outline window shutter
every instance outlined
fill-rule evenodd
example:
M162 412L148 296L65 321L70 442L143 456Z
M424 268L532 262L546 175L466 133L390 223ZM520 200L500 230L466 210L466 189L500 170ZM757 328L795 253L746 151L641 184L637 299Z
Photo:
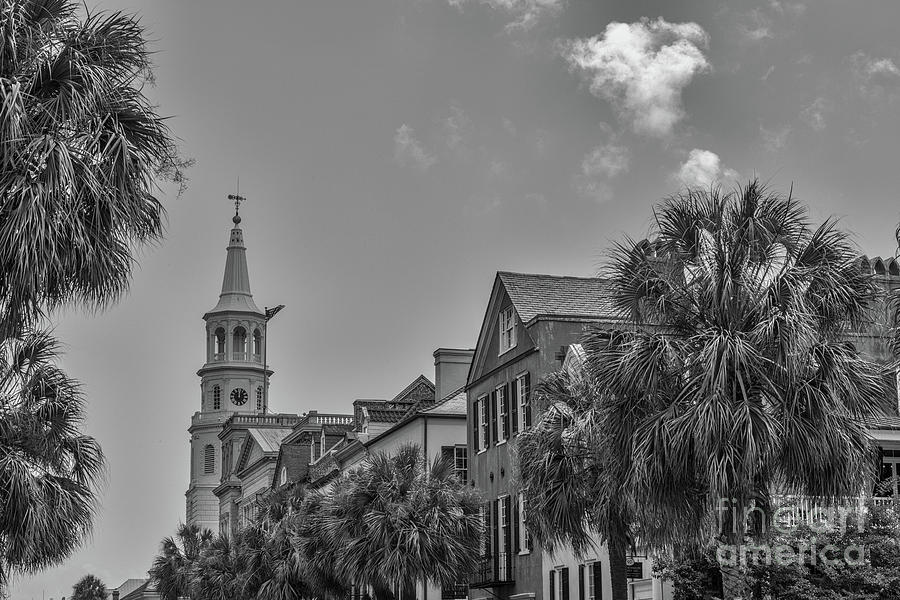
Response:
M504 500L505 504L505 509L506 521L503 525L504 529L505 546L504 551L509 557L512 550L512 495L507 495Z
M499 530L501 525L499 522L499 500L492 501L493 519L492 518L493 528L492 532L493 536L493 546L494 550L493 555L493 562L494 568L493 572L495 577L499 575L499 561L501 550L499 547Z
M561 600L569 600L569 569L565 566L561 571L560 577L561 577Z
M592 575L594 583L594 600L602 600L603 595L602 592L602 566L599 560L592 564Z
M522 548L521 549L520 516L520 510L519 508L521 495L517 495L515 500L512 504L513 533L514 531L513 548L513 552L521 552Z
M578 600L585 600L585 567L582 563L578 567Z
M509 391L511 411L510 410L511 418L511 430L513 435L518 434L518 407L519 403L518 394L518 386L519 380L515 378L508 386Z
M495 444L498 440L497 404L497 395L495 389L490 395L490 406L491 428L490 426L492 440Z
M526 398L525 413L523 420L525 426L529 428L532 424L532 413L531 396L530 373L526 373L523 380L525 389L524 393Z
M473 406L473 416L472 420L473 428L473 455L480 450L479 430L480 428L480 401L476 399Z
M510 402L510 393L509 395L510 387L508 383L502 387L502 400L501 413L503 416L501 426L503 434L503 439L509 439L510 435L510 410L509 406Z
M550 570L549 573L550 600L556 600L556 587L555 582L556 570Z
M492 538L491 531L492 533L492 502L485 502L485 527L484 531L485 545L485 558L489 558L492 554L491 550Z

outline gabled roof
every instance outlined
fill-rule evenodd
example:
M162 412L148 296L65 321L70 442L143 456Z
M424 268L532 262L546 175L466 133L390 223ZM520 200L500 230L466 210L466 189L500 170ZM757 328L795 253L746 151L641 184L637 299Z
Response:
M129 578L114 590L119 592L120 600L139 587L143 586L149 580L146 578Z
M616 313L609 297L609 290L606 281L596 277L580 277L504 272L498 272L497 276L502 282L512 302L521 321L527 324L537 316L604 318L616 319Z
M123 594L120 587L120 595L119 600L132 600L142 598L145 591L152 589L150 585L151 581L150 579L140 580L133 580L129 579L126 583L135 581L139 582L136 587L131 588L131 590Z
M433 398L435 390L434 384L429 379L423 375L420 375L405 388L389 402L397 404L414 404L420 400L412 395L421 386L430 391Z
M367 413L369 422L390 423L397 423L409 412L409 408L365 407L364 410Z
M462 387L444 398L444 399L430 407L421 410L416 414L427 415L467 415L467 395L464 387Z
M291 431L291 429L257 429L253 428L248 430L253 439L257 442L264 453L278 453L281 444L284 439Z

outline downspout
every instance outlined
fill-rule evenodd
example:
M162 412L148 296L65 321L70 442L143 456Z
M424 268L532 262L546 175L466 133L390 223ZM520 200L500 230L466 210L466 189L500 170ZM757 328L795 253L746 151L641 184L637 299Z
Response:
M428 467L429 463L428 444L428 420L427 415L423 415L423 457L426 476L429 475ZM427 589L427 581L422 581L422 600L427 600L428 596Z

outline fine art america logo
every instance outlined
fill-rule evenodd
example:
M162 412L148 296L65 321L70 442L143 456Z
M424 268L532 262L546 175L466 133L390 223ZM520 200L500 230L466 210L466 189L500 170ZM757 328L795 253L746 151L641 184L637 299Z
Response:
M787 502L772 511L770 520L766 511L758 506L741 510L736 505L735 501L723 498L718 505L718 531L722 533L739 532L739 535L725 535L724 539L745 539L745 535L755 522L757 531L766 532L767 524L771 526L774 540L794 532L801 526L808 528L810 535L793 543L742 542L737 544L719 543L716 549L716 558L720 565L732 567L754 565L800 566L807 565L836 566L842 564L853 566L865 565L865 544L834 544L834 539L842 538L849 526L861 533L865 528L866 510L860 506L833 506L825 507L801 500Z

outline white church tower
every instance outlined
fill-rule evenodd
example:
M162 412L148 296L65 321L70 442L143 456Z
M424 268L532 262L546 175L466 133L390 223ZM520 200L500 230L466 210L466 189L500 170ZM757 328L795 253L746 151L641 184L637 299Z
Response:
M239 209L240 196L228 196L236 202L221 292L217 305L203 316L206 323L206 362L197 373L200 378L200 410L193 415L190 428L190 484L186 494L186 522L217 533L219 528L219 500L212 491L220 484L222 470L221 442L218 436L225 421L235 413L260 414L267 412L268 378L273 372L267 369L266 352L266 313L258 308L252 297Z

